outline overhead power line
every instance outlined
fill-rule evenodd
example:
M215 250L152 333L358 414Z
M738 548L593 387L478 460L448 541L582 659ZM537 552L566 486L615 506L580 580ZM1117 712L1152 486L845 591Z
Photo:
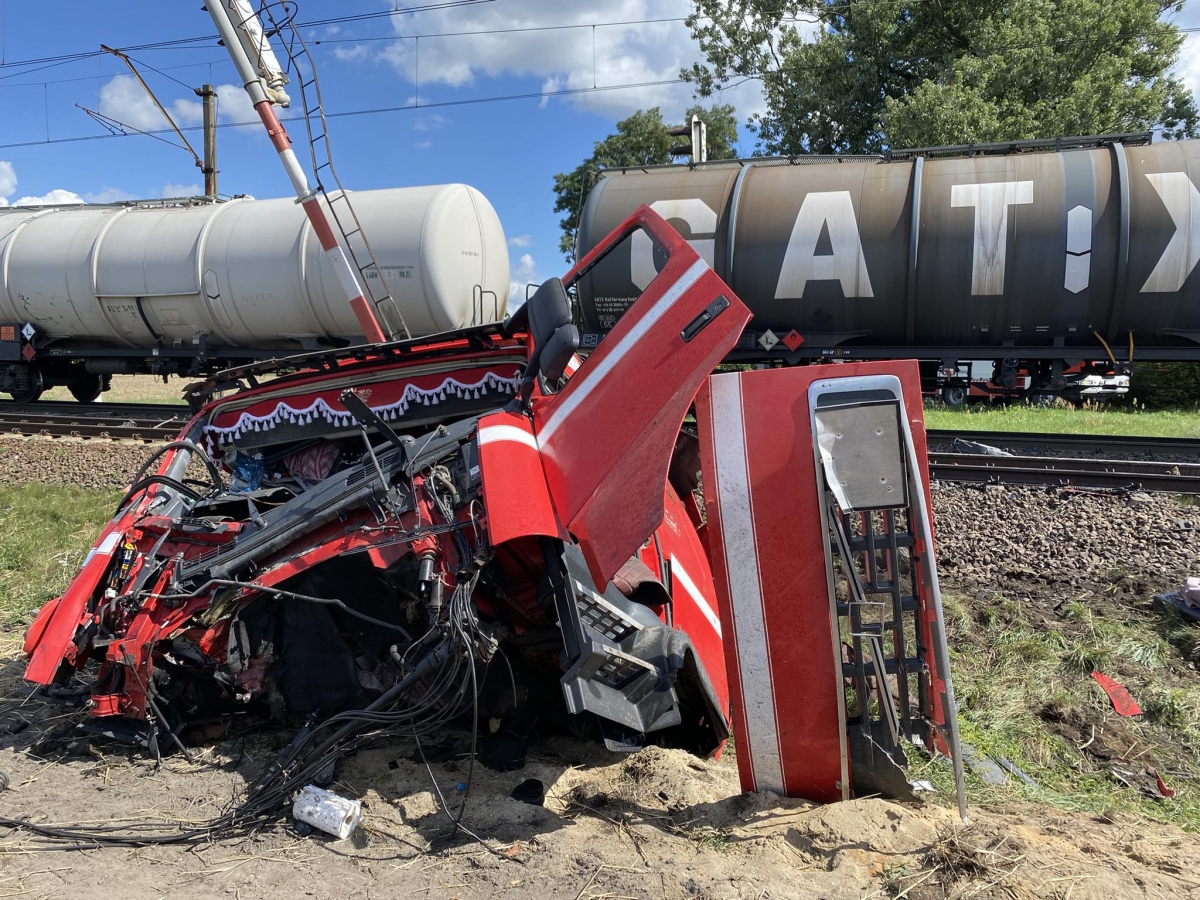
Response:
M469 98L329 113L329 118L345 118L428 109L600 92L687 83L678 78L625 84L520 93L498 96ZM312 44L356 43L379 41L417 40L430 38L523 33L681 22L686 21L685 17L666 18L490 29L337 39L315 40ZM312 27L343 22L382 18L402 14L489 3L495 0L448 0L423 6L337 17L300 23L300 27ZM117 134L103 134L14 142L0 144L1 149L101 140L129 135ZM1080 38L1031 45L988 48L988 52L1004 52L1052 47L1056 49L1069 44L1094 45L1096 40ZM213 37L191 38L133 46L125 50L147 50L217 39ZM1160 32L1130 32L1104 36L1106 40L1134 37L1150 37ZM851 61L834 63L818 63L805 66L809 70L850 67ZM166 74L165 70L210 65L211 62L157 69L142 63L165 77L182 84L180 80ZM58 81L17 83L28 86L37 86L103 77L98 75ZM747 73L737 82L726 87L736 87L746 81L762 79L763 73ZM1200 27L1187 28L1173 27L1173 33L1200 33ZM258 124L254 122L222 123L217 127L226 128ZM104 50L93 53L71 56L68 61L103 54ZM140 132L149 136L171 133L169 129ZM894 62L904 62L906 58L897 56L888 58ZM302 121L301 117L288 117L281 121ZM788 17L787 21L802 22L810 20ZM197 126L183 130L200 130Z
M21 81L0 84L0 89L24 87L41 87L52 85L81 82L86 82L109 79L125 73L121 71L110 71L68 78L37 81ZM206 68L216 65L228 63L228 56L220 59L155 68L143 62L138 61L143 65L173 80L166 72L192 68ZM0 76L0 82L19 76L27 73L15 73L7 76Z
M317 27L433 11L438 11L491 3L496 0L444 0L434 3L375 12L333 17L296 23L297 27ZM0 69L45 64L59 65L104 55L104 51L93 50L22 60L0 62ZM191 44L210 43L218 40L219 35L211 34L202 36L159 41L118 48L127 53L181 47Z
M375 36L317 39L309 42L314 45L346 43L365 43L468 36L482 36L581 29L629 26L666 23L685 23L688 17L664 17L608 22L587 22L541 26L526 26L511 28L498 28L462 31L383 35ZM783 21L815 24L818 20L797 17L786 17Z
M394 106L326 113L327 118L345 118L406 112L416 112L439 108L533 99L679 84L685 84L679 78L583 88L568 88L550 91L541 91L486 97L422 103L418 105ZM0 144L0 149L6 149L104 140L130 136L121 134L98 134ZM261 122L255 120L235 123L221 123L217 127L222 129L251 126L260 126ZM141 132L149 136L174 133L171 129L161 129ZM301 116L280 117L283 123L302 121ZM187 126L182 131L198 131L202 126Z

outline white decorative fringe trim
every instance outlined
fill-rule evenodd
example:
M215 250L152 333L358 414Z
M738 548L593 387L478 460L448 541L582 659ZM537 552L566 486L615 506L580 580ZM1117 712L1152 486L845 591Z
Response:
M400 419L415 404L427 406L438 404L449 396L476 400L491 390L513 395L519 386L519 372L509 379L488 371L477 383L466 384L452 377L446 378L440 386L428 390L409 384L397 401L381 406L370 406L384 421ZM282 401L268 414L256 417L244 411L234 425L227 427L207 426L207 438L220 444L225 444L246 433L270 430L283 423L307 424L321 418L338 428L349 427L354 424L353 418L347 411L334 409L322 398L318 397L313 403L302 409L294 409Z

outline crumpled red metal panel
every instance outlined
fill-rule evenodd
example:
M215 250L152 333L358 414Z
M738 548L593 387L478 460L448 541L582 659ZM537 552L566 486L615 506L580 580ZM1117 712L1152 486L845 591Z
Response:
M500 411L480 418L477 432L480 457L480 473L487 517L488 533L493 546L498 546L516 538L533 535L568 539L567 534L557 516L548 491L539 448L529 417L515 412Z
M40 613L37 621L41 631L34 637L32 628L25 644L29 658L24 679L37 684L51 684L61 664L72 657L73 640L87 607L121 542L129 516L125 516L118 522L111 522L105 529L95 547L89 553L79 571L48 617Z

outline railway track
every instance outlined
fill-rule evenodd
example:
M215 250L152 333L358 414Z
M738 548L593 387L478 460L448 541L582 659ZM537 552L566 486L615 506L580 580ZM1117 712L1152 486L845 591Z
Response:
M936 479L954 482L1018 485L1067 486L1090 489L1159 491L1186 494L1200 493L1200 439L1062 434L1010 433L932 430L927 433L931 476ZM978 451L977 445L984 445L1013 455L994 455Z
M64 437L137 441L145 443L156 443L173 438L190 416L186 406L177 405L125 404L82 404L70 402L41 402L34 404L20 404L9 401L0 401L0 435Z
M955 441L966 441L980 443L1020 455L1037 456L1068 454L1080 459L1126 457L1151 459L1200 461L1200 438L1177 438L1002 432L985 432L931 429L927 433L928 444L931 451L948 451L953 449Z
M931 429L928 433L930 471L933 478L951 482L1020 485L1068 485L1080 488L1200 493L1200 439L1096 436L1067 434L997 433ZM134 441L153 444L173 438L189 417L187 407L179 405L54 403L21 404L0 400L0 435L64 437ZM1015 455L1001 456L953 449L964 441L986 445Z
M993 483L1007 485L1059 485L1093 489L1158 491L1185 494L1200 494L1200 463L1188 463L1136 460L1083 459L1059 457L1007 456L930 451L929 459L931 477L937 480L970 483Z

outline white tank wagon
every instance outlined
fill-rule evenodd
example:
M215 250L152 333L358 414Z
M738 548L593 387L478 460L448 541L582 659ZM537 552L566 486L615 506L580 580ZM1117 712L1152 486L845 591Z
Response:
M0 390L28 402L53 385L64 384L81 400L95 399L114 373L196 374L259 358L362 342L361 328L302 209L292 199L239 199L222 203L192 201L0 209ZM355 192L353 202L389 290L414 337L503 320L510 283L507 244L499 218L485 196L467 185L453 184ZM366 280L380 276L370 269Z

